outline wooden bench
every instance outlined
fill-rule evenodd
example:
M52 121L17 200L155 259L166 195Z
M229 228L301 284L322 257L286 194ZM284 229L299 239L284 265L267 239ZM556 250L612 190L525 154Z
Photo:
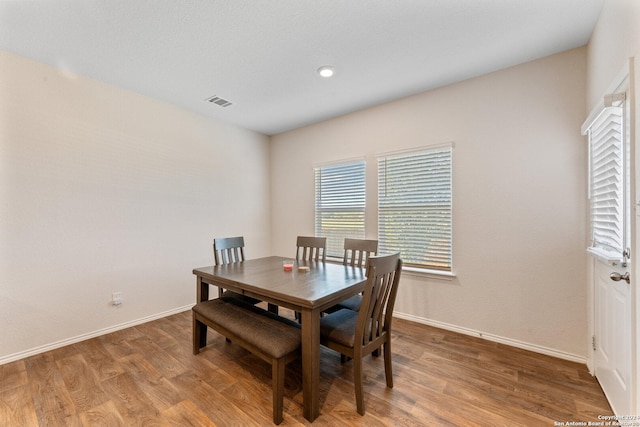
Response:
M211 327L232 342L241 346L272 365L273 411L273 420L275 424L280 424L283 419L283 405L284 377L286 364L299 357L301 344L300 326L295 322L254 306L230 299L219 298L202 302L193 306L193 354L198 354L200 350L200 333L203 326Z

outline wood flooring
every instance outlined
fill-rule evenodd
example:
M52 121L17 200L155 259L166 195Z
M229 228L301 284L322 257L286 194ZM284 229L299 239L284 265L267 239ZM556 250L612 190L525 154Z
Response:
M272 426L270 366L214 332L209 332L208 346L197 357L191 353L191 311L161 319L0 366L0 426ZM589 375L586 366L431 327L396 319L394 325L393 353L394 389L385 388L383 358L365 358L365 416L356 413L351 361L341 365L339 354L323 348L321 356L321 414L313 424L320 426L553 426L561 423L598 421L598 415L613 415L597 381ZM283 426L310 425L302 416L301 365L297 360L287 366Z

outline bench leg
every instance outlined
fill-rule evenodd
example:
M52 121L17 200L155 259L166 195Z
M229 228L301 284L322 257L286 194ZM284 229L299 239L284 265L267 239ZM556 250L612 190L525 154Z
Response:
M196 355L198 354L201 347L201 341L202 323L195 319L197 314L193 313L193 328L192 326L193 336L192 338L193 342L193 354Z
M283 420L283 396L284 390L285 364L284 358L272 360L272 371L273 393L273 420L275 424L280 424Z

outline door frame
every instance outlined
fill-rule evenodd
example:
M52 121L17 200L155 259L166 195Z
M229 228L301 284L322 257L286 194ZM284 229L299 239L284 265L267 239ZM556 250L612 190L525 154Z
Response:
M638 287L640 268L640 196L637 192L640 188L640 152L637 139L636 126L635 70L633 57L631 57L613 82L606 90L604 94L616 92L628 78L628 86L626 90L629 95L629 121L628 125L630 158L629 183L630 189L630 238L631 260L628 266L629 273L631 278L630 291L631 353L631 406L632 414L615 414L619 415L640 415L640 316L638 312L640 305L640 293ZM596 290L595 281L595 266L598 261L593 255L587 255L588 259L587 282L587 304L588 308L587 341L587 356L586 361L590 374L595 375L594 357L595 321L595 294ZM592 117L599 108L595 108L588 117ZM589 218L588 207L587 208L587 218Z
M630 169L631 177L630 183L631 187L631 238L633 262L630 267L632 279L630 291L631 297L632 347L631 362L632 388L632 415L640 415L640 317L638 313L640 306L640 292L638 292L638 279L640 271L640 198L639 192L640 188L640 153L636 122L639 111L636 108L637 102L636 98L635 59L630 57L628 64L629 93L630 97L629 108L629 127L631 158L631 165Z

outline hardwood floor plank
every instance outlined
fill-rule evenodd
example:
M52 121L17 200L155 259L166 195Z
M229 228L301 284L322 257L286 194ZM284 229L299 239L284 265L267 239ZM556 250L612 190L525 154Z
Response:
M0 393L16 387L20 387L26 385L28 381L28 377L25 364L23 360L16 361L18 362L2 365L0 365Z
M111 401L116 409L127 426L152 426L165 427L171 425L163 419L160 411L156 408L151 400L143 391L132 377L127 372L107 380L102 383L103 388L108 395L111 396Z
M569 407L564 407L544 394L537 394L529 393L517 383L505 383L501 378L477 371L455 363L448 363L444 359L437 364L432 360L424 367L448 379L448 384L443 393L469 401L479 407L491 403L494 411L501 411L504 406L517 413L525 411L544 416L549 419L561 419L575 411L575 404L573 400L565 398L563 399ZM423 361L415 361L419 363Z
M94 338L86 341L75 344L85 360L93 369L96 375L98 381L102 381L124 373L123 369L112 355L105 348L99 339Z
M77 354L58 360L57 364L67 389L76 408L80 412L89 410L108 401L108 398L102 389L96 377L94 369L88 365L81 354Z
M572 397L561 393L553 393L553 390L541 390L516 381L508 381L501 376L483 369L475 368L469 365L451 361L432 355L426 355L421 360L414 363L425 363L429 370L436 372L449 378L449 382L461 386L470 385L471 391L480 396L490 396L503 402L507 402L514 407L538 413L550 419L560 419L575 412L575 403Z
M161 411L174 405L183 400L178 390L159 372L147 361L143 355L137 353L121 359L120 360L125 370L136 382L138 386L151 400L156 408Z
M92 408L80 414L79 418L83 426L100 427L122 427L129 426L132 424L127 424L122 418L114 405L110 400L100 405Z
M206 357L193 357L191 345L190 345L180 344L167 348L167 351L179 360L183 361L187 366L188 371L198 372L201 378L216 388L225 388L237 381L229 372L220 368ZM215 360L214 356L211 360Z
M576 400L576 414L573 418L580 420L586 419L589 420L593 419L597 419L599 415L611 415L609 407L608 402L586 402L582 400Z
M428 348L423 347L423 352L419 359L425 360L431 357L434 360L443 360L449 362L455 362L463 366L473 367L478 370L487 374L493 374L503 377L508 381L517 380L518 374L518 370L513 367L498 363L491 363L482 359L483 352L473 346L474 348L468 350L463 346L457 343L451 344L448 341L444 340L432 341ZM484 351L491 351L495 351L495 346L488 346ZM475 343L476 338L469 337L471 343Z
M196 357L191 350L191 311L181 313L0 366L0 425L84 427L88 425L131 426L253 426L272 425L271 372L269 365L210 330L206 346ZM598 415L613 415L597 382L583 365L403 320L397 318L394 322L393 353L394 388L386 388L383 358L366 357L363 362L366 415L360 416L356 411L352 361L342 364L336 352L322 347L320 366L320 414L313 426L475 426L552 426L555 421L598 421ZM284 396L284 426L310 425L302 415L301 361L294 361L287 366Z
M25 363L28 373L31 392L36 409L36 414L41 425L54 426L62 426L67 425L69 417L76 415L76 407L59 370L56 361L51 353L45 353L34 356L25 359Z
M211 421L198 407L188 400L183 400L177 404L163 411L163 415L172 426L179 427L212 427L217 425Z
M262 412L251 416L247 415L243 410L235 405L221 393L210 386L195 373L187 373L173 379L172 381L181 392L181 394L198 406L216 425L223 426L252 425L260 425L260 420L262 417ZM271 404L266 408L261 408L262 411L267 411L269 415L267 419L271 421ZM255 422L253 417L258 418L258 423Z
M65 387L65 383L59 370L56 361L51 352L47 352L24 359L25 366L28 373L28 379L34 390L34 392L42 392L51 387Z
M142 336L138 331L133 328L129 328L124 330L118 331L95 338L100 341L105 349L116 360L135 353L135 350L129 345L129 341Z
M144 338L151 340L156 345L161 348L173 346L179 342L179 338L182 335L177 335L173 336L167 332L172 330L177 333L183 333L183 331L173 329L172 324L164 319L157 319L159 321L135 326Z
M420 396L421 392L425 389L437 392L442 393L447 384L447 379L437 375L429 371L425 371L422 366L414 367L410 362L406 362L394 368L394 380L398 379L403 386L402 388L409 391L409 394L415 396Z
M357 426L362 425L362 418L356 411L356 403L346 399L342 399L336 407L331 411L331 415L339 422L339 425L352 426ZM382 427L387 425L386 421L379 419L374 413L369 413L366 422L367 427Z
M63 426L68 425L70 417L77 416L75 405L68 390L64 387L55 386L42 389L40 387L32 385L31 391L36 409L36 414L41 426ZM33 390L40 389L37 391Z
M148 337L141 337L129 342L130 344L139 354L143 354L148 363L149 363L167 378L171 378L181 374L187 371L188 367L179 360L174 357L159 346Z
M22 385L0 392L0 426L35 426L38 422L32 397L29 385Z
M518 383L537 390L541 393L552 394L552 398L556 395L565 396L569 396L574 400L578 400L602 411L608 411L609 407L608 403L602 399L602 392L598 393L593 392L600 389L596 379L591 376L590 381L583 383L580 387L576 387L571 381L563 382L555 378L542 378L537 375L523 372L519 374ZM553 393L549 392L549 385L553 385Z
M479 389L473 384L469 384L463 381L450 382L440 398L455 398L442 401L440 405L429 405L435 408L442 408L448 406L447 412L453 416L458 416L462 407L469 408L473 408L474 412L470 414L470 421L481 419L480 415L488 413L492 415L488 418L495 418L494 422L501 421L497 424L526 426L547 425L550 423L550 419L537 413L537 411L529 411L530 407L537 408L537 403L533 402L529 402L531 406L523 408L519 405L502 399L508 398L509 394L499 393L493 393L484 389ZM418 404L425 405L422 401Z

